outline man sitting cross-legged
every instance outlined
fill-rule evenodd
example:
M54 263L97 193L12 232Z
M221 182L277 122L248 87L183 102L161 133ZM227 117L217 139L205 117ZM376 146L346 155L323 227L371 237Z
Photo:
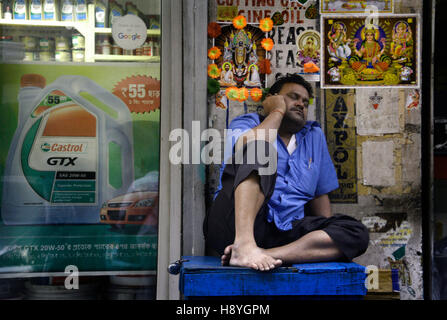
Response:
M269 94L263 102L265 117L255 114L248 114L235 118L229 126L232 130L227 138L231 141L233 156L221 167L221 181L212 206L204 222L204 232L208 248L221 256L222 264L234 266L247 267L263 271L267 271L285 264L332 261L349 261L365 252L369 242L369 234L365 226L355 219L345 215L332 215L328 193L338 188L337 176L327 148L326 140L318 123L306 121L309 101L313 94L311 85L298 75L289 75L278 80L271 88ZM271 162L261 161L259 156L263 151ZM309 209L309 214L305 213L305 204ZM273 170L268 166L275 165Z

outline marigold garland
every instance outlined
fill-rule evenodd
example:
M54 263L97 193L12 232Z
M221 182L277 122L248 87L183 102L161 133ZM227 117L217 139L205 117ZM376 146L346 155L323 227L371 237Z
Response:
M262 40L261 44L263 48L267 51L271 51L273 48L274 44L273 40L269 38L266 38Z
M238 100L239 94L239 89L236 87L230 87L226 89L225 93L226 97L230 100Z
M208 51L208 56L211 60L215 60L219 58L220 57L222 53L220 49L216 46L211 48Z
M220 77L220 70L216 64L210 64L208 67L208 76L214 79L216 79Z
M233 19L233 26L237 29L239 30L245 28L247 24L247 21L245 17L241 15L239 15Z
M263 96L263 92L262 89L257 88L253 88L252 90L251 88L250 95L251 97L254 102L257 102L261 100Z
M218 23L214 22L212 22L208 24L208 36L212 38L216 38L220 36L222 32L221 27Z
M270 32L273 28L273 24L274 26L273 20L270 18L265 18L261 20L260 21L260 29L264 32Z
M243 87L238 90L238 99L236 99L240 102L243 102L247 100L249 97L249 92L247 88Z

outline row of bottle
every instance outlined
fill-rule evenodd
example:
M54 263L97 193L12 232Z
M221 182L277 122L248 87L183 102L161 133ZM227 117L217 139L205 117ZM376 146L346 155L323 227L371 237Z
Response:
M141 18L146 24L149 29L159 29L160 27L157 17L150 18L145 15L138 9L136 5L131 2L126 2L124 7L114 0L110 0L107 4L100 0L90 1L92 0L0 0L0 18L8 19L25 20L65 21L87 21L88 15L87 4L95 2L95 26L98 28L112 27L113 23L116 18L129 14L135 15Z
M47 51L25 51L25 53L23 61L31 61L52 62L77 62L81 63L85 61L85 49L73 49L71 50Z
M134 50L126 50L117 45L113 43L113 39L107 36L97 37L96 46L96 54L111 55L121 55L144 56L160 56L160 45L158 40L154 38L148 38L144 45Z
M103 1L97 0L95 3L95 26L98 28L111 28L116 18L129 14L137 16L141 18L145 22L148 29L159 29L160 27L159 21L154 17L150 18L144 14L138 9L136 5L131 2L126 2L124 7L115 1L114 0L110 0L107 6Z
M24 46L25 52L24 61L40 61L47 62L51 61L62 62L85 62L85 40L83 36L79 34L74 34L70 39L64 36L52 37L42 37L22 36L20 39Z
M41 50L45 51L52 50L70 50L71 48L76 49L85 49L85 38L78 33L72 35L71 39L67 37L63 36L51 37L43 37L23 36L19 38L24 45L25 50L30 50L28 51L37 50Z
M26 20L64 21L87 21L87 0L0 0L1 4L2 17L5 19Z

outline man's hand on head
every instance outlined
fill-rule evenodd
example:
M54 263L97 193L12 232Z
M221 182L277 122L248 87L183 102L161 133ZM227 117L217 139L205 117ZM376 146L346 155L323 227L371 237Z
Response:
M262 104L264 109L265 113L266 116L276 109L280 110L283 113L285 113L287 109L285 101L283 96L278 94L273 94L275 95L268 95Z

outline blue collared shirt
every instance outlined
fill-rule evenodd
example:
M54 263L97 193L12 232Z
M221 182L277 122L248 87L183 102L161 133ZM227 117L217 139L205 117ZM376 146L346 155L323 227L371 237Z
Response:
M327 148L327 143L323 131L317 122L308 121L304 127L295 135L297 144L295 151L290 156L282 139L278 137L275 146L278 152L277 177L274 192L268 204L269 211L267 217L269 222L273 221L280 230L291 230L293 220L301 220L304 216L304 205L314 198L331 192L339 187L337 176L335 169ZM225 160L230 155L238 138L247 131L259 125L262 121L259 115L255 113L240 116L234 119L229 127L232 131L227 134L227 142L225 148ZM225 161L219 170L221 178L225 165ZM215 195L223 188L220 183Z

